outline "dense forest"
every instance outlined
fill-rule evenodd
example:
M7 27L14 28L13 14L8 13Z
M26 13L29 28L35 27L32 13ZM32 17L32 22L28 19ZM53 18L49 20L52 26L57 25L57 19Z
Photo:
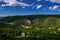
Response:
M59 40L60 38L60 15L29 15L21 16L17 15L19 16L10 16L4 17L0 17L0 40Z

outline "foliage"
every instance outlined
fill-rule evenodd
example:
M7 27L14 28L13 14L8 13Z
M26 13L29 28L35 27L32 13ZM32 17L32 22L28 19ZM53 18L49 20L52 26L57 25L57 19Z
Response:
M36 16L33 17L29 16L24 17L20 17L20 18L19 20L19 16L17 17L8 17L3 19L7 19L4 21L2 18L0 21L0 40L21 40L19 39L24 40L31 40L29 39L34 40L53 40L60 39L60 30L57 29L60 29L60 17L57 17L53 16L55 17L51 16L47 16L49 17L45 16L47 17L41 16L34 17ZM24 27L20 25L25 25L25 27L27 26L31 26L32 28L22 28ZM23 38L21 35L22 32L26 33L25 34L25 36ZM29 20L32 22L30 24L26 21ZM12 25L8 23L14 23ZM9 20L7 20L8 18ZM11 19L9 19L9 18L10 18ZM12 19L13 19L13 20L12 21ZM1 22L1 20L2 20L2 21Z

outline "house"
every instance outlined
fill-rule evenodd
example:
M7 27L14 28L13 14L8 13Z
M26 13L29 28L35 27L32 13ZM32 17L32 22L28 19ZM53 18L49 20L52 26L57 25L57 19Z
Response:
M26 21L30 24L31 23L30 20L28 20Z
M24 31L23 33L22 31L21 36L23 36L24 38L25 35Z
M60 28L58 28L56 29L60 31Z
M33 28L30 26L25 26L25 28Z
M9 23L10 25L14 25L14 23Z
M32 28L32 26L28 25L20 25L24 28Z

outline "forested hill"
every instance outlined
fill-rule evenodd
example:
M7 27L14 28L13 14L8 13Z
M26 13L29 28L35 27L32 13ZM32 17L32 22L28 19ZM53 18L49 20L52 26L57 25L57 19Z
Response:
M3 22L3 21L10 22L17 20L23 19L27 19L32 20L36 18L37 18L41 19L42 17L42 19L50 17L55 17L60 18L60 15L28 15L22 16L16 15L18 16L10 16L4 17L0 17L0 21Z
M15 27L16 25L16 27L22 25L35 25L33 26L38 25L45 25L43 24L50 25L50 24L53 25L51 24L56 25L60 24L60 15L29 15L21 16L17 15L19 16L12 16L0 17L0 26L3 27L10 27L8 26L13 27L11 26ZM29 22L31 23L28 23ZM1 24L2 24L2 25L1 26Z
M33 36L33 38L37 38L37 40L39 39L43 40L41 39L46 40L53 40L58 39L59 40L60 38L60 15L27 15L23 16L10 16L4 17L0 17L0 40L5 40L3 39L8 40L10 39L11 40L11 39L14 40L12 39L17 40L19 39L20 40L20 39L25 40L30 40ZM23 35L22 37L23 34L20 33L24 33L24 37Z

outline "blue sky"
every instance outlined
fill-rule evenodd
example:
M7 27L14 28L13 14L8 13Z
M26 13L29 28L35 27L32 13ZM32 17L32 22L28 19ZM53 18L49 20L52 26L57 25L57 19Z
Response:
M35 14L33 15L38 14L59 14L60 16L60 0L0 0L0 16L5 16L18 15L30 15Z

